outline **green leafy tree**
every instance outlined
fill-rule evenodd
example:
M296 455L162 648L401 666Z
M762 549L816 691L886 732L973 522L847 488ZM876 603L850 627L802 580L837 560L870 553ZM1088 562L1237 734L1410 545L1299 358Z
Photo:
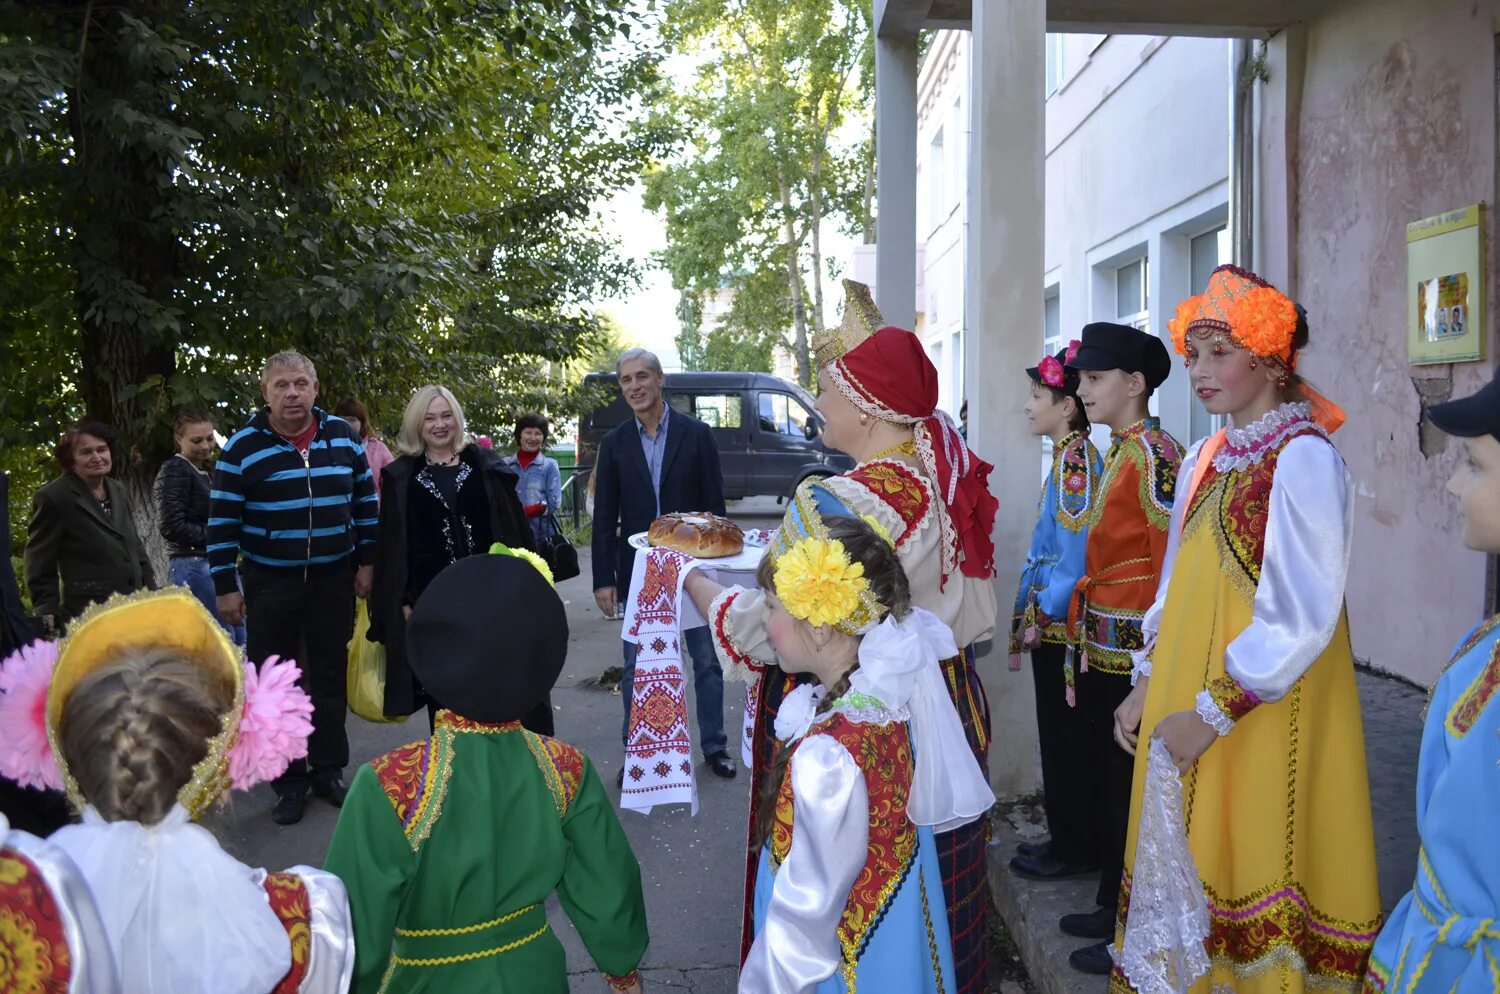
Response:
M555 371L589 359L605 332L590 302L630 286L638 277L592 219L593 204L631 181L667 146L665 129L646 125L640 107L657 84L658 50L628 41L639 16L630 0L389 0L332 5L303 0L39 0L0 4L0 210L10 234L0 260L0 376L29 387L0 397L0 462L21 466L68 419L85 413L119 427L133 452L121 470L143 516L152 516L147 483L171 444L165 426L179 405L209 406L231 428L258 404L258 363L280 347L299 347L317 361L326 402L350 392L367 398L377 419L392 424L415 386L436 380L458 391L476 424L500 424L522 407L562 414L579 401L575 382Z
M702 294L726 286L734 290L739 315L726 322L724 336L753 333L757 355L767 337L794 356L802 384L811 386L810 337L822 328L825 263L819 238L824 220L841 218L854 227L867 223L868 129L857 126L869 113L872 64L869 3L852 0L810 0L793 4L771 0L672 0L666 5L666 37L672 50L699 59L696 82L689 91L664 94L657 104L658 119L677 123L685 148L680 156L647 176L647 207L665 214L669 243L662 260L679 289ZM781 303L771 306L767 298L775 276ZM851 120L861 137L850 143L843 131ZM781 323L748 326L751 319ZM717 354L735 350L727 340ZM705 341L705 363L713 343Z

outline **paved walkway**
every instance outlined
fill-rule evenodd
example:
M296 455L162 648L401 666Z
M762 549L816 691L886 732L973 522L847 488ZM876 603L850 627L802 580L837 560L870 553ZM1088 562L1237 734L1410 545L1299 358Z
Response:
M1372 797L1382 899L1388 912L1411 885L1417 853L1414 786L1426 694L1400 681L1363 672L1359 678ZM1066 959L1072 950L1087 943L1062 934L1056 926L1061 915L1093 909L1094 879L1047 883L1027 881L1012 874L1007 865L1018 842L1046 837L1044 819L1036 804L1016 804L998 812L990 861L990 878L997 907L1015 941L1036 988L1045 994L1098 994L1106 989L1106 979L1081 975L1069 967Z
M700 812L693 818L683 806L660 809L648 817L626 811L620 817L643 872L651 942L642 968L647 988L701 994L734 994L737 978L743 867L740 857L748 808L748 776L726 782L704 771L699 778ZM557 587L566 604L570 633L569 659L552 695L558 737L584 750L592 759L612 798L618 799L614 780L624 758L620 738L622 712L619 694L597 686L600 671L621 665L620 623L604 621L593 601L589 550L580 550L583 575ZM273 798L268 785L238 796L211 827L232 853L251 865L278 868L300 863L321 865L337 816L335 808L311 798L305 819L296 826L277 828L268 817ZM377 755L428 734L424 713L399 724L376 725L350 715L351 765L347 774ZM572 994L599 994L607 988L577 934L554 898L549 904L550 920L566 949ZM747 527L774 527L780 516L774 500L762 499L733 506L730 514ZM743 717L743 685L726 683L725 720L734 744Z

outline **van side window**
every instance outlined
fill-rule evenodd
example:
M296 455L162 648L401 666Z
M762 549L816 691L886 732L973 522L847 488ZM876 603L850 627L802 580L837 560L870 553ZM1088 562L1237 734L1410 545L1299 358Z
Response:
M761 430L799 438L806 437L806 427L814 421L811 413L797 400L788 395L779 393L762 392L759 396L759 426Z
M673 396L672 401L674 409L684 410L690 406L690 413L713 429L738 430L741 426L741 395L737 393L729 394L699 394Z

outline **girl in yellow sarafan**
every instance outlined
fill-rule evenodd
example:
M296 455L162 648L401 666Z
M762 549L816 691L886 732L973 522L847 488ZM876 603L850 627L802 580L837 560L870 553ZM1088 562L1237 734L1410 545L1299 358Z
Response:
M1228 415L1232 425L1196 446L1183 461L1159 593L1144 623L1147 648L1136 658L1136 688L1116 713L1116 740L1137 758L1111 993L1357 991L1381 918L1362 726L1344 600L1351 532L1348 471L1327 435L1342 423L1342 413L1295 376L1297 353L1308 339L1305 315L1294 303L1254 274L1221 266L1203 294L1183 302L1169 326L1198 396L1210 413Z

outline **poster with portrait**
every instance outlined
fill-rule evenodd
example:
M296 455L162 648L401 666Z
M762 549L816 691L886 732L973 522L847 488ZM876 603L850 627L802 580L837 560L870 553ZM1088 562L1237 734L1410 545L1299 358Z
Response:
M1484 284L1483 205L1477 205L1407 225L1409 289L1408 351L1411 364L1427 364L1478 360L1484 357Z

